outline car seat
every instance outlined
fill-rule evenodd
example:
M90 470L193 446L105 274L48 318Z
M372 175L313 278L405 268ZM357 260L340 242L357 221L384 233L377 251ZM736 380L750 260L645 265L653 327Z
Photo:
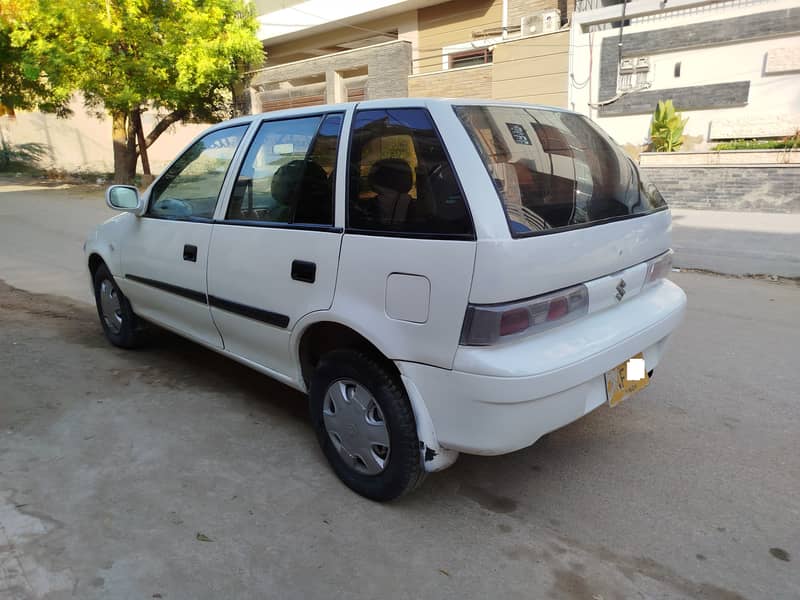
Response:
M322 167L313 160L292 160L278 169L273 176L271 184L271 193L274 199L284 208L286 221L290 223L305 223L327 225L332 225L332 204L331 189L327 175Z
M377 199L370 200L377 203L384 208L379 212L381 221L387 222L391 225L400 225L405 224L411 199L408 193L413 187L413 172L408 162L397 158L389 158L376 161L370 169L368 176L368 182L371 189L377 194Z

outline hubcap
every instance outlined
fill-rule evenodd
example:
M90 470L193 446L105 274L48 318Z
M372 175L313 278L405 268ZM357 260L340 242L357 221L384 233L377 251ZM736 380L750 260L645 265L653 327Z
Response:
M325 427L334 446L343 459L358 472L369 475L377 475L384 470L389 459L390 447L389 435L383 414L377 402L369 391L362 385L352 380L342 379L332 383L326 393L323 405L323 416Z
M121 309L118 291L110 280L106 279L101 282L99 293L101 313L104 321L109 330L116 334L120 332L122 325L122 318Z

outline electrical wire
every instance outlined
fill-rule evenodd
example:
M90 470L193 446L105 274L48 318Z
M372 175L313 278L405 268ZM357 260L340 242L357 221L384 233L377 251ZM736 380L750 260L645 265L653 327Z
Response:
M591 97L593 60L594 32L589 32L587 44L568 44L546 43L538 40L529 42L521 41L526 38L518 38L504 41L514 41L516 46L565 49L569 52L579 48L589 48L589 74L581 83L576 80L573 73L568 74L572 85L576 89L583 89L589 86L589 97ZM418 58L413 58L412 62L417 69L433 66L440 67L443 54L443 47L416 48ZM652 84L648 82L633 89L623 91L608 99L594 103L587 103L589 107L596 109L614 103L624 96L650 88ZM342 22L340 26L357 31L382 36L392 35L388 32ZM287 8L293 11L320 20L320 25L329 22L328 18L292 6ZM622 54L622 38L627 0L623 0L623 8L621 25L619 33L618 52ZM500 36L491 36L487 34L481 38L463 43L468 44L470 48L487 48L485 45L475 46L480 41ZM289 27L308 27L309 23L297 24L291 24L281 23L280 26ZM463 11L455 15L451 14L438 20L464 15L475 11ZM483 26L483 31L491 30L493 25L490 23ZM558 30L567 31L569 21Z
M569 74L574 87L577 89L582 89L591 84L592 69L593 65L593 39L594 33L589 33L589 65L587 78L583 82L579 83L575 80L574 73ZM591 98L591 92L590 95Z
M615 102L621 98L629 94L639 92L648 89L653 85L649 82L647 82L629 90L623 90L611 98L595 103L586 103L589 107L598 109Z

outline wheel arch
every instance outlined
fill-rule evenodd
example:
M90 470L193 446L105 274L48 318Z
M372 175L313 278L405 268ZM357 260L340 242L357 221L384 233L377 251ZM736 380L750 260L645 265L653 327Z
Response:
M89 255L87 263L90 273L93 279L98 269L102 264L108 266L106 262L99 252L94 251Z
M292 341L292 353L298 358L300 383L308 390L310 379L319 360L325 352L338 348L355 348L366 352L377 359L389 369L401 387L405 389L415 418L417 431L420 442L420 459L426 471L439 471L452 465L458 457L458 452L443 448L439 445L434 426L424 400L413 382L407 377L403 375L393 359L354 325L331 319L330 313L319 313L296 325Z
M390 369L400 383L400 371L392 359L362 332L352 325L328 318L321 318L314 320L310 320L295 328L296 333L293 337L293 354L297 357L300 371L300 379L307 389L312 374L321 357L329 351L340 348L349 348L361 350L371 355Z

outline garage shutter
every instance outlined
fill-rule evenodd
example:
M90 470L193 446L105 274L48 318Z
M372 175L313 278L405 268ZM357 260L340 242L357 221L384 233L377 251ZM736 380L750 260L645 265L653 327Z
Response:
M347 88L347 102L359 102L364 101L366 96L364 87L360 87L356 88Z

